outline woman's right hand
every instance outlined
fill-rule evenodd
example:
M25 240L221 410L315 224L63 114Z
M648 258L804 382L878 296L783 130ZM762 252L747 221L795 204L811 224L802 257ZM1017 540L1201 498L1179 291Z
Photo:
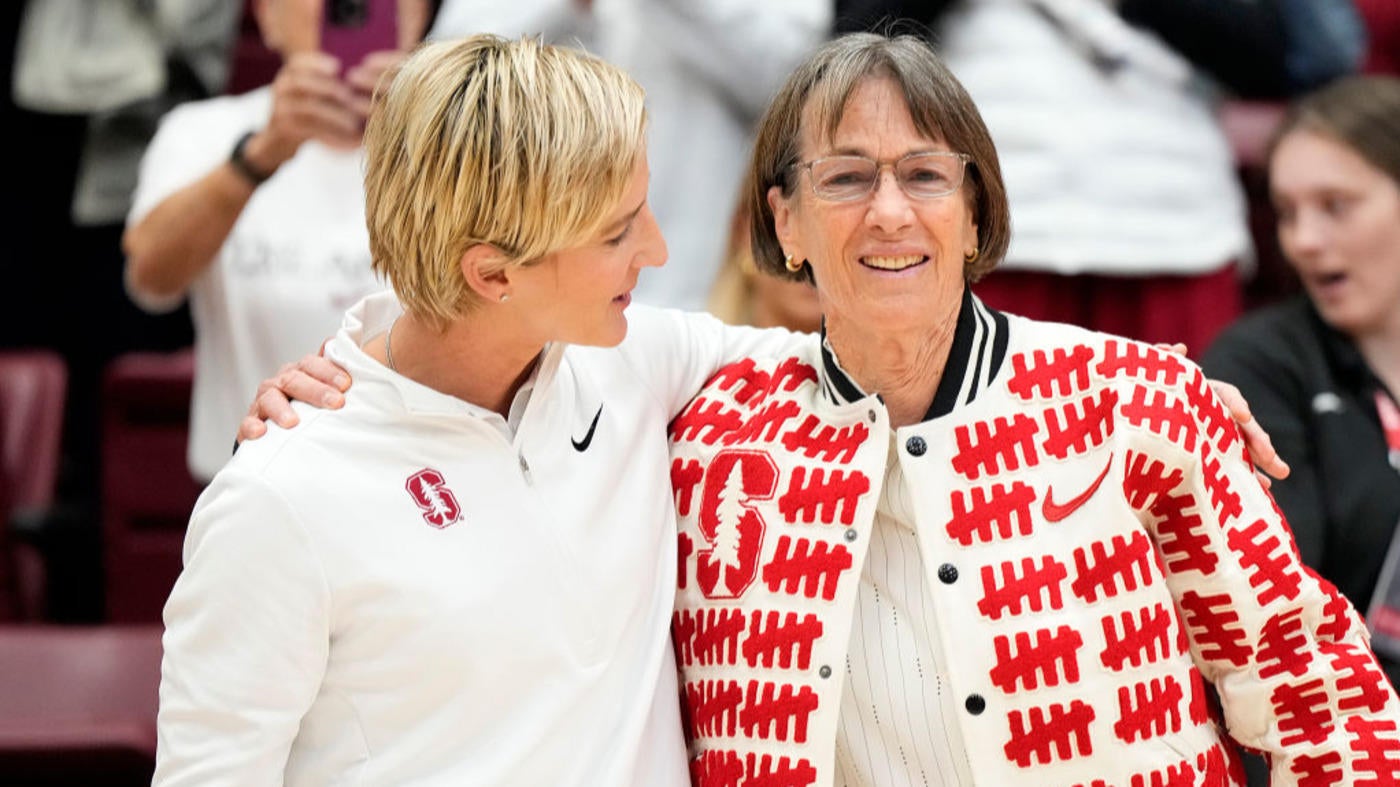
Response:
M294 363L285 364L274 376L261 382L255 398L240 426L236 441L256 439L266 433L266 419L284 428L294 427L299 421L290 403L294 399L319 408L338 409L344 405L344 393L351 386L351 379L345 370L320 354L311 354Z

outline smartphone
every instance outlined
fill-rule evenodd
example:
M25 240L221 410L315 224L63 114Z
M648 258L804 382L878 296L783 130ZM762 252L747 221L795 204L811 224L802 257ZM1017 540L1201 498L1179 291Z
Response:
M359 63L371 52L398 49L398 0L325 0L320 31L320 50L336 57L341 62L341 75Z

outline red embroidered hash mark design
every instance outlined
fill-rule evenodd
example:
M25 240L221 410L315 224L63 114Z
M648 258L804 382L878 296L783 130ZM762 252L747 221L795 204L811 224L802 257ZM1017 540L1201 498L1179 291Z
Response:
M1181 685L1169 675L1164 677L1136 683L1132 687L1120 686L1118 690L1119 719L1114 725L1114 732L1119 739L1129 743L1180 731L1182 724L1180 708L1184 695Z
M1153 771L1148 774L1134 774L1129 783L1129 787L1196 787L1195 774L1189 762L1182 761L1163 770ZM1229 782L1222 782L1220 787L1224 787Z
M1197 755L1196 763L1197 769L1202 775L1201 784L1205 787L1228 787L1232 784L1229 773L1229 760L1223 748L1219 743L1208 750Z
M862 423L857 423L839 430L829 425L824 425L818 430L819 421L816 416L809 415L800 425L782 436L782 443L784 447L793 452L801 451L806 458L810 459L820 455L823 460L829 462L838 461L844 464L849 463L854 457L857 450L869 434L868 428Z
M1034 396L1049 398L1053 396L1067 396L1087 389L1089 382L1088 367L1094 356L1093 350L1089 346L1079 345L1072 352L1061 348L1054 349L1048 359L1045 350L1033 350L1029 364L1025 353L1012 356L1013 375L1008 382L1008 389L1023 400L1029 400Z
M735 681L706 680L687 683L685 687L686 701L693 723L696 737L734 737L738 727L739 708L744 698L743 688Z
M443 475L435 469L425 468L408 477L405 482L405 488L422 514L424 521L436 529L444 529L460 520L462 513L461 508L455 495L446 485Z
M748 777L743 787L807 787L816 781L816 770L807 759L800 759L794 763L789 757L776 757L770 754L759 755L750 752L745 758Z
M740 724L746 737L766 740L773 738L782 741L793 740L798 743L806 743L809 717L818 708L818 696L810 686L803 685L798 689L788 683L780 685L770 682L749 681L747 689L746 702L740 713Z
M810 524L820 518L821 524L834 524L839 514L840 523L849 527L853 522L860 497L870 490L870 480L860 471L845 472L835 469L827 479L825 468L815 468L809 480L807 476L807 468L799 466L792 473L787 491L778 499L779 509L788 524L794 524L800 521Z
M1003 748L1007 758L1023 768L1031 767L1033 759L1044 765L1056 758L1063 760L1093 754L1088 728L1095 717L1093 708L1080 700L1074 700L1067 709L1062 703L1056 703L1045 707L1032 707L1028 711L1014 710L1008 715L1011 738Z
M779 541L773 558L763 569L763 578L770 592L778 592L781 586L783 592L794 595L800 592L807 598L821 597L828 601L833 600L839 575L852 566L852 555L843 545L795 538L784 534Z
M1192 374L1186 388L1187 403L1202 427L1202 432L1215 446L1221 453L1228 453L1239 438L1238 427L1218 399L1214 396L1205 377L1197 368Z
M1158 604L1151 608L1141 607L1135 619L1131 611L1122 611L1117 618L1111 615L1102 617L1101 623L1106 645L1100 656L1101 663L1110 670L1119 671L1129 662L1133 668L1155 662L1170 655L1171 643L1172 615L1164 605Z
M1024 537L1032 532L1031 507L1036 498L1033 488L1017 480L1008 487L1003 484L994 484L989 488L975 487L965 494L961 489L952 493L951 504L954 516L945 526L946 534L964 546L970 546L975 540L986 544L994 540L1011 538L1014 532Z
M1219 557L1212 548L1208 531L1203 520L1196 512L1187 510L1196 508L1195 497L1188 492L1179 495L1159 494L1150 508L1151 514L1158 518L1155 524L1159 550L1165 562L1166 570L1173 573L1194 570L1206 575L1212 574L1218 564Z
M1334 727L1334 718L1328 707L1328 696L1324 679L1320 678L1302 684L1285 684L1276 688L1270 698L1278 719L1277 724L1279 731L1284 734L1279 741L1283 746L1290 746L1306 742L1315 745L1321 744L1331 733Z
M1178 468L1174 468L1168 473L1164 463L1145 454L1132 451L1127 451L1123 487L1125 496L1130 506L1140 510L1154 504L1160 496L1170 494L1184 479L1184 473Z
M796 664L800 670L809 668L814 641L821 636L823 629L820 619L814 614L808 614L799 619L797 613L787 613L781 622L777 611L754 611L747 619L741 609L710 609L701 611L679 610L673 615L672 634L680 666L737 665L741 656L749 668L778 666L786 670Z
M1115 341L1108 341L1105 346L1105 356L1095 367L1096 372L1106 378L1125 376L1174 387L1187 368L1176 356L1143 344Z
M1188 709L1188 717L1193 725L1201 725L1210 720L1210 713L1204 679L1198 670L1190 670L1190 684L1191 694Z
M736 403L754 408L761 401L769 388L771 379L768 373L757 370L755 361L749 357L720 369L705 388L715 387L730 393Z
M704 478L704 470L699 461L695 459L683 460L679 458L674 458L671 463L670 476L677 511L680 516L689 516L693 500L694 490Z
M678 566L677 577L679 590L687 588L689 575L688 568L688 559L694 553L695 547L693 539L687 533L679 533L677 542L678 552Z
M1392 720L1376 720L1352 715L1344 723L1344 728L1354 736L1349 747L1353 752L1364 755L1353 762L1354 772L1370 772L1375 778L1371 779L1357 779L1354 783L1355 787L1389 787L1400 783L1400 740L1396 736L1397 724Z
M1137 530L1129 541L1123 534L1112 537L1110 552L1103 541L1094 542L1087 551L1082 547L1075 550L1076 577L1071 586L1075 595L1088 603L1097 603L1101 591L1108 599L1118 595L1120 581L1123 591L1137 590L1140 583L1144 588L1153 582L1149 562L1151 543L1145 533Z
M1343 642L1321 644L1320 649L1331 665L1339 674L1336 683L1337 693L1341 695L1338 701L1338 709L1345 712L1361 709L1377 714L1385 707L1388 697L1385 674L1379 669L1371 654L1360 646Z
M1136 388L1130 402L1122 406L1122 413L1132 425L1149 430L1175 443L1188 451L1195 452L1197 432L1194 419L1183 402L1160 390Z
M697 787L740 787L745 775L744 762L734 750L705 749L690 762L691 783Z
M1228 480L1223 474L1220 459L1216 456L1208 456L1203 445L1201 454L1204 483L1211 499L1212 505L1217 514L1219 522L1223 525L1239 517L1243 510L1240 496L1230 488Z
M772 390L780 390L788 392L795 391L802 382L811 382L815 383L818 379L816 369L812 366L790 357L781 362L775 369L772 376Z
M1000 634L993 640L998 663L990 672L990 680L1005 693L1012 694L1018 681L1026 689L1037 689L1042 682L1047 686L1058 686L1062 678L1069 683L1077 683L1079 679L1077 653L1084 643L1081 634L1067 626L1060 626L1053 633L1047 628L1036 630L1034 643L1029 632L1016 632L1014 636L1014 652L1011 638Z
M1019 412L1011 421L999 416L990 422L979 422L970 426L958 426L955 431L958 453L952 459L952 468L970 480L976 480L984 473L996 476L1002 469L1013 470L1020 468L1023 460L1026 466L1036 466L1039 462L1034 440L1039 427L1034 419Z
M1232 598L1227 594L1204 596L1192 590L1183 594L1180 603L1186 625L1190 630L1199 650L1201 658L1209 660L1225 660L1237 666L1245 666L1252 654L1243 628L1239 623L1239 614L1234 611Z
M1332 787L1343 783L1344 772L1342 766L1342 755L1338 752L1333 751L1322 755L1300 755L1295 758L1291 766L1292 773L1298 777L1299 787Z
M743 425L731 432L725 434L722 439L722 443L727 446L757 442L773 442L790 419L800 414L800 406L793 400L771 401L759 412L748 419Z
M1299 594L1302 577L1295 564L1291 553L1278 537L1268 529L1267 523L1262 519L1243 529L1230 529L1227 534L1227 542L1231 550L1240 555L1240 563L1247 571L1250 585L1257 590L1257 600L1262 606L1280 598L1295 600Z
M754 668L760 664L767 669L775 666L788 670L795 664L798 669L805 670L809 668L814 642L823 634L823 624L816 614L806 614L799 620L797 613L789 612L779 621L779 611L771 610L766 612L754 611L751 616L747 639L743 642L742 653L749 667Z
M738 661L740 638L745 628L745 621L742 610L730 609L709 609L700 611L678 610L673 616L672 630L681 666L699 665L735 665Z
M740 411L727 408L723 402L699 396L670 424L670 431L673 441L682 442L693 442L698 440L707 445L713 445L728 433L740 427L743 421Z
M690 762L691 783L699 787L790 787L808 787L815 782L817 774L815 769L806 758L795 761L788 757L775 757L769 754L759 755L748 753L741 759L738 753L732 750L707 749Z
M1066 566L1048 554L1042 558L1042 565L1037 567L1032 557L1023 558L1020 563L1020 576L1012 562L1003 560L1001 567L1003 583L997 584L994 566L982 566L981 577L984 593L983 597L978 603L978 609L985 616L998 621L1005 612L1017 615L1022 614L1022 607L1028 605L1032 611L1042 611L1048 602L1050 608L1057 610L1063 607L1061 585L1067 576Z
M1324 641L1337 641L1343 639L1352 624L1351 605L1340 593L1333 584L1319 577L1305 566L1304 571L1317 583L1328 599L1322 607L1323 619L1316 628L1317 637Z
M753 501L770 499L776 489L778 472L776 465L766 452L726 448L715 456L706 472L698 519L700 529L709 546L697 552L696 583L707 598L739 598L756 577L766 524L758 511L749 504Z
M1048 435L1041 445L1048 455L1064 460L1070 453L1081 454L1104 443L1113 434L1115 425L1114 412L1119 400L1118 393L1112 389L1103 389L1096 398L1092 396L1044 411L1044 417Z
M1301 618L1303 609L1295 608L1281 614L1270 617L1262 629L1255 662L1259 665L1259 678L1266 679L1282 674L1289 674L1295 677L1302 677L1307 673L1313 657L1308 649L1308 641Z

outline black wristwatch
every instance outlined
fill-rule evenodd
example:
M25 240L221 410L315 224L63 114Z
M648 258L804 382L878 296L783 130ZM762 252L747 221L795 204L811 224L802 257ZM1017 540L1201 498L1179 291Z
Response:
M245 149L250 139L255 135L256 131L248 131L239 138L232 150L228 159L230 164L254 186L260 185L270 177L271 173L262 173L251 164L245 157Z

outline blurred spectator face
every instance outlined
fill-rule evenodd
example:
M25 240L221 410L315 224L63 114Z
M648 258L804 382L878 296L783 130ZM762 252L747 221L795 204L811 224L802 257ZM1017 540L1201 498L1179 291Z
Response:
M1298 274L1305 289L1324 320L1333 327L1354 337L1374 331L1400 313L1400 184L1345 145L1328 136L1299 129L1286 135L1276 147L1270 166L1271 194L1279 218L1278 231L1283 251Z

